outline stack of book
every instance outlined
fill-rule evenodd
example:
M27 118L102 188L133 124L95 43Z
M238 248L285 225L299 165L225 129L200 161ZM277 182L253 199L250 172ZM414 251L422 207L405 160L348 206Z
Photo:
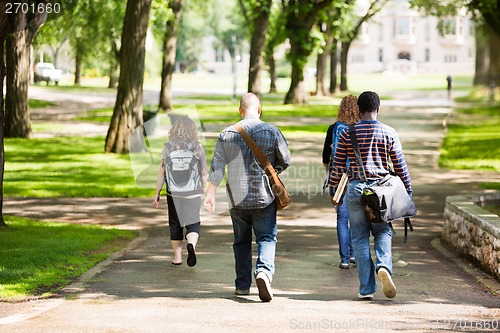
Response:
M346 173L343 173L335 192L334 196L332 197L332 201L335 205L339 204L342 200L346 191L347 186L348 182L348 177Z

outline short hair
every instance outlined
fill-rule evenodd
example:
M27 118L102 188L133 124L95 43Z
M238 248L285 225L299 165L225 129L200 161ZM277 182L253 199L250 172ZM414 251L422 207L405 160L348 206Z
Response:
M249 110L256 110L258 109L260 105L260 101L258 97L255 94L251 93L247 93L242 96L242 97L240 101L240 109L245 113Z
M379 107L380 105L380 99L377 93L370 91L366 91L359 95L357 102L357 104L361 113L375 112Z
M359 110L357 104L357 98L352 95L348 95L343 98L340 103L338 110L337 120L346 123L348 126L359 121Z

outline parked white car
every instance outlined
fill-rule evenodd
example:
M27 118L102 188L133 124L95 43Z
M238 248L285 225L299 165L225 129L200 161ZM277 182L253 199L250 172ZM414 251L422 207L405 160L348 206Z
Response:
M56 69L52 63L44 63L40 62L35 65L34 72L34 82L37 83L41 81L46 81L47 85L51 82L54 82L57 86L62 76L62 70Z

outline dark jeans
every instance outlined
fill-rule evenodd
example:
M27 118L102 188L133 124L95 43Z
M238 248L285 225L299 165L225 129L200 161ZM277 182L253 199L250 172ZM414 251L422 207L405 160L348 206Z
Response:
M275 256L277 229L276 215L277 211L274 202L262 209L245 209L231 208L230 213L233 225L234 235L233 252L234 250L236 276L235 285L237 289L249 289L252 282L252 229L255 235L257 246L258 258L257 256L255 275L259 272L264 271L271 280L275 270L274 260Z

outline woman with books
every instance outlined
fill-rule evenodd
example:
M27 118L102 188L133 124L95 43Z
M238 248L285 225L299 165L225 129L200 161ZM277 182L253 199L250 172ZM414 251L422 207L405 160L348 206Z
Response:
M340 134L343 130L347 129L349 125L356 123L360 120L359 110L357 104L357 98L351 94L342 99L338 110L337 121L328 128L324 144L322 156L323 164L328 177L331 172L333 157L336 150ZM349 269L349 263L355 264L355 260L352 249L348 217L348 210L347 199L341 205L336 206L337 218L337 233L339 246L340 262L339 268L344 269ZM349 165L349 161L347 161L347 166ZM329 194L333 196L334 192ZM339 201L343 199L341 197Z

